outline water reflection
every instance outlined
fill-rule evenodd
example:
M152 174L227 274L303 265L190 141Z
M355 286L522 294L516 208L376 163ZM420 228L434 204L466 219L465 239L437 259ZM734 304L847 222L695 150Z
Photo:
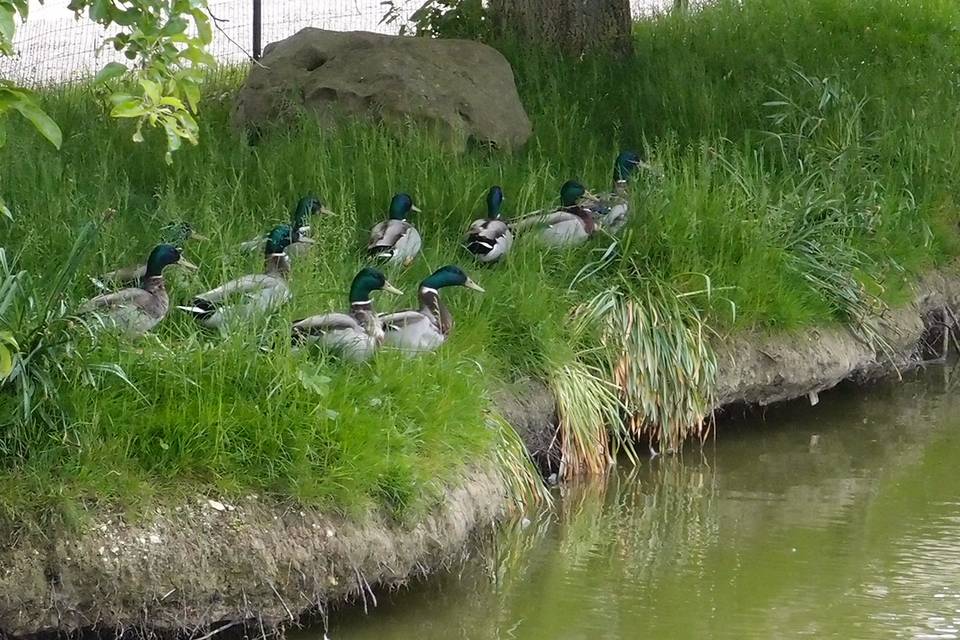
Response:
M727 432L703 451L687 452L683 458L659 458L633 470L623 469L606 483L590 482L563 487L553 510L504 528L484 558L468 563L457 572L388 596L368 617L351 611L332 618L331 640L374 638L478 639L787 638L959 638L960 630L960 395L956 394L960 375L940 369L901 384L853 393L825 395L817 408L789 405Z

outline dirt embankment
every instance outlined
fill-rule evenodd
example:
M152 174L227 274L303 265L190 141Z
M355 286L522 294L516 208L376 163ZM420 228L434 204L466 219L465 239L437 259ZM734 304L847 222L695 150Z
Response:
M945 272L928 275L917 285L914 302L902 308L888 310L880 319L878 327L890 350L875 350L860 340L847 328L839 326L805 330L799 333L783 335L748 334L735 336L718 345L718 376L717 409L733 404L765 405L819 393L849 379L863 380L904 371L916 366L932 353L941 354L944 326L956 330L954 324L960 315L960 273Z
M440 504L414 526L406 527L386 519L372 519L359 524L298 507L283 508L252 497L232 505L205 499L129 524L118 514L102 514L80 537L22 540L0 551L0 635L22 635L94 627L139 628L153 632L178 631L204 633L208 626L246 621L266 629L296 618L305 612L353 596L374 602L372 587L390 585L444 566L462 554L477 526L496 522L508 500L501 477L495 470L476 471L447 493Z
M296 619L301 614L354 595L373 603L373 586L391 585L442 567L465 552L472 532L498 521L507 502L503 481L494 470L473 471L415 526L403 526L383 517L357 523L300 508L287 508L252 498L231 506L206 499L129 524L119 514L102 514L79 537L18 540L0 550L0 635L24 635L97 626L204 633L207 627L246 621L265 628ZM890 351L875 352L843 327L824 328L791 335L741 335L718 344L719 372L718 408L731 404L768 404L824 391L849 378L867 378L915 366L928 342L933 349L960 309L960 276L937 274L921 281L914 304L886 313L882 327ZM531 380L495 398L504 416L515 425L545 470L549 470L556 441L556 409L547 387Z

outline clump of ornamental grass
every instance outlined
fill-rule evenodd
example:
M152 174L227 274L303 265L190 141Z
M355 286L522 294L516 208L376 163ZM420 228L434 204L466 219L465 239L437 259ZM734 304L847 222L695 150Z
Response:
M596 333L602 346L607 374L617 390L623 407L626 435L631 440L647 440L663 451L676 452L685 441L692 438L702 442L708 435L714 401L717 368L716 357L709 343L713 333L689 298L694 294L707 292L681 293L669 284L649 277L630 287L613 287L598 294L578 310L579 321Z

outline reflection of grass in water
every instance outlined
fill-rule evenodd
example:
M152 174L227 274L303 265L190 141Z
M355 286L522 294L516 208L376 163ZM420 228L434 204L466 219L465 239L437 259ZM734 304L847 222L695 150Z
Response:
M538 516L526 528L518 521L504 528L498 536L493 570L497 580L498 599L509 603L512 594L545 566L555 580L571 569L615 558L620 579L654 577L678 562L689 564L718 539L718 515L716 509L716 481L714 472L707 464L695 464L675 458L661 458L624 474L612 474L607 481L580 480L568 483L558 490L559 496L553 509ZM541 553L541 545L549 547L546 557ZM538 584L550 583L540 574Z

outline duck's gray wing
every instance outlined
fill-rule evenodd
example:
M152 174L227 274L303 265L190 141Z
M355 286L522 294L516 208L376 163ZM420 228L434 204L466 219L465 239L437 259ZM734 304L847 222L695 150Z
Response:
M142 307L149 304L153 299L152 295L148 292L139 288L127 288L115 292L101 295L88 300L79 307L78 312L85 313L101 311L107 311L124 307Z

